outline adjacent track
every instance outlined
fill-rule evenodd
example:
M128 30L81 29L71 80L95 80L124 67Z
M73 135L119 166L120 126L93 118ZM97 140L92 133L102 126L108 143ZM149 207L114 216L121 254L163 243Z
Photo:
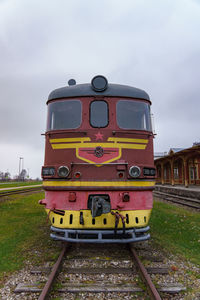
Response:
M166 193L167 192L154 191L153 194L158 197L164 200L178 204L195 209L200 210L200 199L185 197L177 195Z
M19 194L26 193L34 191L39 191L43 189L41 185L40 187L37 187L33 188L35 187L29 188L31 187L27 188L29 187L25 188L20 188L15 190L11 190L1 191L0 189L0 197L8 196L10 195Z

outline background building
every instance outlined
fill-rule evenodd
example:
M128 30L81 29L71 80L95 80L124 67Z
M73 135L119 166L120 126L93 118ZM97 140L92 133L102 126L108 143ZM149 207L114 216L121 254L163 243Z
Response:
M171 148L168 154L164 156L158 158L157 159L155 155L155 164L157 172L157 176L156 181L159 184L182 185L188 186L189 185L200 185L200 143L194 143L192 147L187 149L177 148Z

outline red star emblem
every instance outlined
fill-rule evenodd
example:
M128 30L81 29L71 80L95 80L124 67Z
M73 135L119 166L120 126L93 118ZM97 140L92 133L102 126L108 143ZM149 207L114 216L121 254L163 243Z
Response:
M103 133L102 135L99 131L96 135L95 133L96 139L96 141L101 140L103 140Z

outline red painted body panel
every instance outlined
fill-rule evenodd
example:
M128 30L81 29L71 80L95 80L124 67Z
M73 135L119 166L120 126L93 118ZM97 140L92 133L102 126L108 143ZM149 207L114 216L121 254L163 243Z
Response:
M60 166L67 166L70 171L69 175L66 181L76 180L75 174L79 172L82 176L77 180L81 181L121 181L132 180L129 174L129 168L132 166L138 166L142 169L144 167L154 167L153 154L153 135L151 132L138 130L123 130L118 127L116 119L116 103L122 98L112 97L100 97L98 99L106 101L109 105L109 125L105 128L93 128L89 123L90 103L99 97L79 97L78 99L82 102L82 123L80 128L72 130L64 130L50 131L46 133L45 156L45 161L44 166L48 166L55 167L56 171L54 176L42 178L46 180L52 179L57 181L57 186L49 186L45 188L46 192L45 198L42 202L48 209L75 210L88 209L88 196L92 194L105 194L110 195L111 209L124 210L139 210L152 209L152 192L153 186L149 187L140 186L134 187L99 187L73 187L73 189L69 187L59 187L59 177L57 171ZM123 190L129 192L130 198L129 202L122 201ZM103 156L98 157L94 152L97 147L103 148ZM153 180L153 177L144 177L142 171L140 176L137 180ZM76 193L76 201L69 201L70 197L70 191ZM141 102L149 102L144 100L131 99ZM108 163L101 166L97 164Z
M111 209L124 210L139 210L152 209L153 200L151 191L129 191L130 201L128 202L122 202L123 196L123 192L119 191L107 192L98 191L92 192L76 192L76 201L70 201L70 192L64 191L63 192L57 191L45 191L45 200L41 203L46 204L47 209L73 210L88 209L87 204L88 200L88 196L94 194L102 194L100 195L106 194L110 196L111 202Z

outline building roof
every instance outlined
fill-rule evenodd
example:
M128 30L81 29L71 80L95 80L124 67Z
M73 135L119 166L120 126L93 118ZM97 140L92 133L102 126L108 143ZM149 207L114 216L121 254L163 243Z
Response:
M180 157L178 156L190 155L188 156L192 155L191 156L195 154L196 155L197 153L200 154L200 145L196 145L194 146L193 146L189 148L171 148L167 155L160 157L156 158L155 156L155 160L156 162L164 160L172 157L173 155L176 158ZM175 149L178 151L173 151L173 149Z
M169 155L173 153L175 153L183 150L186 148L170 148L169 153Z
M163 157L167 155L167 152L155 152L154 155L155 160L157 158Z

